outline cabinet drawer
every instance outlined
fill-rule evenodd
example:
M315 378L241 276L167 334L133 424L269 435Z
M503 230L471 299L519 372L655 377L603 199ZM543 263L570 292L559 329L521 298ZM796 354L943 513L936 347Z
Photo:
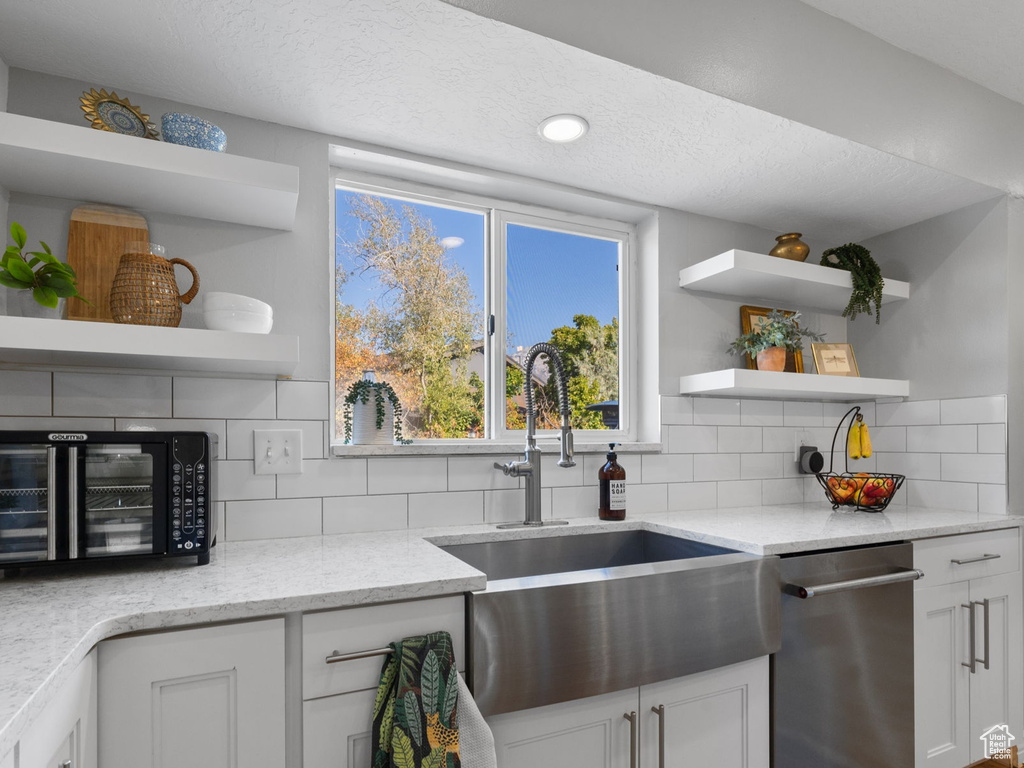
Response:
M327 664L325 658L335 652L352 653L386 647L389 643L411 636L446 630L452 635L457 666L464 671L466 658L465 639L465 604L463 595L370 606L307 614L303 618L303 699L309 699L377 687L384 656L379 656Z
M372 717L376 691L371 689L343 695L321 698L303 703L303 763L308 766L336 766L340 768L365 768L373 763L372 736Z
M915 566L925 572L925 577L914 583L918 589L1016 571L1019 569L1019 529L1014 528L918 540L913 542ZM953 560L970 561L958 564Z

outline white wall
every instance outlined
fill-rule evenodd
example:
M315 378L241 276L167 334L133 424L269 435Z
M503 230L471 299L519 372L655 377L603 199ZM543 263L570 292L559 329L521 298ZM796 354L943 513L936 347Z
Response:
M1013 193L1024 193L1024 151L1017 128L1024 123L1024 107L797 0L722 0L700 3L680 3L673 0L637 0L632 3L530 0L511 3L488 0L445 0L450 3L639 68L887 152Z
M911 282L911 300L883 306L880 326L864 315L849 325L849 337L863 375L886 370L889 377L909 379L913 399L961 397L1008 393L1010 384L1008 361L1010 323L1008 269L1008 213L1005 199L982 203L863 242L882 267L883 274Z

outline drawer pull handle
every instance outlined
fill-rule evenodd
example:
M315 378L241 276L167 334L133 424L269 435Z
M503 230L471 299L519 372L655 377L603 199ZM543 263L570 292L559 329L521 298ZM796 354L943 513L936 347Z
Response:
M383 656L392 653L392 649L389 647L342 654L336 650L325 658L325 663L329 664L378 656Z
M961 565L997 559L1001 558L1001 554L984 554L980 556L966 559L951 559L950 563L957 565Z

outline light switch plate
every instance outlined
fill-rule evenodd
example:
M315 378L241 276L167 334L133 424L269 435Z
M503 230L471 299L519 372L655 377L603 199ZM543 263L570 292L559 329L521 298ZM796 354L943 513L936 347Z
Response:
M254 430L254 474L298 474L302 472L302 430Z

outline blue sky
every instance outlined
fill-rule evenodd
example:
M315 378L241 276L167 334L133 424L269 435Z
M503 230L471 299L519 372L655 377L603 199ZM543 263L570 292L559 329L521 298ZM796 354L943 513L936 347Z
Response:
M592 314L604 325L618 315L618 242L510 224L508 236L508 277L510 349L548 340L552 328L571 324L574 314ZM484 218L481 214L424 204L392 201L398 211L405 204L433 222L438 238L457 237L464 239L463 245L449 250L450 256L466 273L476 297L483 331L484 265ZM343 290L343 301L363 308L377 290L372 278L351 274ZM338 190L336 219L340 238L353 242L357 237L357 223L349 214L351 192ZM342 263L349 269L348 255L341 251Z

